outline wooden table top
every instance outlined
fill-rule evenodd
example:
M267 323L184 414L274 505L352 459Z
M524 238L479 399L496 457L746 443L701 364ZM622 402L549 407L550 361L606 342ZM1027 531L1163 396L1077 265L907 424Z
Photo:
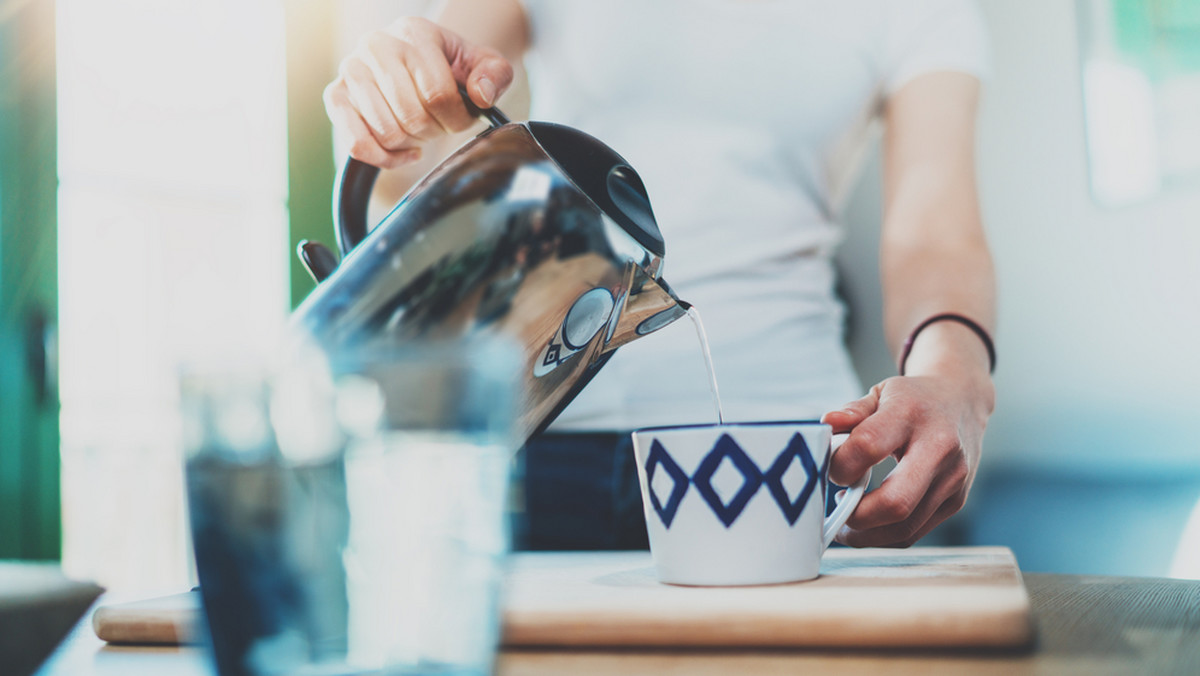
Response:
M1031 650L1016 652L769 650L505 650L500 657L498 673L507 676L679 674L696 675L742 673L767 675L805 673L888 674L1088 674L1200 674L1200 581L1025 573L1038 638ZM210 676L206 661L198 647L161 648L106 645L93 635L88 615L39 672L37 676Z

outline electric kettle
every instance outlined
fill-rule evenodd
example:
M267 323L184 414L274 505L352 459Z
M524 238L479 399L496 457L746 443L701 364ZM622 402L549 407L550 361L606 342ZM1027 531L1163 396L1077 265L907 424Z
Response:
M491 125L422 178L375 228L368 230L367 205L379 169L350 158L342 169L334 189L334 219L341 260L319 243L302 241L297 251L318 285L294 313L291 321L327 349L468 338L502 333L515 342L524 359L516 431L524 441L550 423L622 345L675 321L689 309L661 278L665 246L641 178L623 158L600 141L574 128L546 122L511 123L498 109L479 110L463 95L470 111L485 117Z

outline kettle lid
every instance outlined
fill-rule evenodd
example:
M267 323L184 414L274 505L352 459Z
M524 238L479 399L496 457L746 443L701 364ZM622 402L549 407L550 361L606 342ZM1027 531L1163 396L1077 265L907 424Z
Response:
M530 121L526 125L538 143L580 190L599 208L652 254L661 257L665 254L665 245L652 211L646 190L636 171L618 154L599 140L577 129L555 123Z

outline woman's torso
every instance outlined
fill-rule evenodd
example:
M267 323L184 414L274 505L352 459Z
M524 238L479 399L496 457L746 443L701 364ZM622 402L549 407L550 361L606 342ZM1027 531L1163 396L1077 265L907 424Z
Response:
M533 101L531 117L576 126L609 144L641 174L666 243L664 278L702 313L710 339L726 420L814 417L858 395L860 388L843 345L843 308L836 297L832 256L841 236L835 215L851 183L898 50L894 8L889 0L606 0L526 0L533 45L527 60ZM704 364L691 324L686 319L622 348L554 424L558 430L604 430L709 421L714 417Z

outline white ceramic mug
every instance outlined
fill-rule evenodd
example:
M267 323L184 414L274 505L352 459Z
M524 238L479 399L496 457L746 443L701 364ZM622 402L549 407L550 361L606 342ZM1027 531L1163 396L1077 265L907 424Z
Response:
M651 550L658 578L664 582L687 585L746 585L791 582L818 577L821 556L858 504L870 479L870 472L848 489L829 518L824 516L829 464L832 453L832 428L815 420L649 428L632 433Z

